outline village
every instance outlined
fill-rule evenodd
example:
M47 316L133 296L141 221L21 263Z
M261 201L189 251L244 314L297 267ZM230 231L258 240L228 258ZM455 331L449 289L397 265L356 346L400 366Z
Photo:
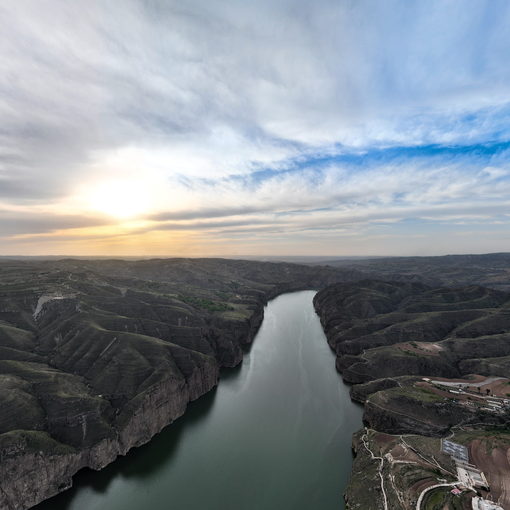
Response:
M473 380L452 380L423 378L423 382L432 387L445 396L451 396L456 401L470 407L478 407L481 411L502 414L510 411L509 387L510 381L502 377L493 377L473 376ZM472 500L472 510L505 510L490 498L491 488L483 471L475 464L470 462L468 447L444 438L441 442L441 451L451 457L455 464L458 481L450 490L453 495L460 495L464 490L473 491L477 494ZM419 504L416 510L420 510Z

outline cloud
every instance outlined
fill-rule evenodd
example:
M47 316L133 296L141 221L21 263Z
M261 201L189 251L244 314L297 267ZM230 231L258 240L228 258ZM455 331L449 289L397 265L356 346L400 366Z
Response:
M510 69L508 64L510 8L505 1L449 0L423 3L398 0L385 2L359 1L355 2L287 0L248 2L129 0L121 3L18 0L0 6L0 42L2 62L0 81L0 204L9 214L0 215L0 232L6 235L80 228L108 220L88 210L81 194L104 181L126 179L146 182L153 209L147 213L147 231L194 230L216 235L236 229L318 232L336 228L346 230L412 218L454 218L471 213L498 217L498 211L506 211L509 188L508 145L510 138Z
M59 230L101 226L107 224L106 218L91 217L71 215L66 215L27 213L16 211L10 211L0 210L0 238L29 234L37 234L54 232Z

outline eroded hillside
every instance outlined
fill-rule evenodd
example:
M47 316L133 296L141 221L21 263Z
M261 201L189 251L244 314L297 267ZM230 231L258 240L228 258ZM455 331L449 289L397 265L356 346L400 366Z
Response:
M476 493L506 509L510 504L510 488L504 480L510 478L510 466L507 461L510 451L510 293L474 285L457 288L432 287L416 282L386 282L378 280L365 280L360 282L335 284L319 292L314 301L330 345L337 354L337 368L352 386L351 397L365 405L364 421L367 427L354 438L355 460L352 477L346 496L350 508L429 510L439 508L468 509ZM475 482L463 475L464 467L443 452L440 439L445 437L466 447L466 462L473 465L472 473L483 472L487 482Z
M71 259L55 262L0 262L0 459L0 508L11 509L27 508L67 487L73 474L85 465L98 470L133 447L144 443L165 426L183 413L188 403L217 385L220 368L236 366L242 360L242 347L251 341L262 319L263 307L267 300L282 292L306 288L319 288L338 280L357 277L352 272L328 268L310 268L288 264L277 264L215 259L175 259L132 262L107 260L81 261Z

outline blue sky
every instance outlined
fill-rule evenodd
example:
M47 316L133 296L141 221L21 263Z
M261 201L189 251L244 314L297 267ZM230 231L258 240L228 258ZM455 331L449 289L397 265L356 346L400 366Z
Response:
M122 2L34 0L8 0L0 5L0 252L4 254L199 255L408 255L510 251L509 226L510 212L510 3L497 0L424 1L362 0L187 1L127 0Z

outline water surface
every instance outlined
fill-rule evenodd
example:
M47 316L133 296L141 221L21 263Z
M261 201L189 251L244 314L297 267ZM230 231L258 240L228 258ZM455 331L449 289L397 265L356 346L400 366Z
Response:
M270 302L265 310L265 318L250 351L239 368L223 372L218 388L190 405L185 415L153 439L148 445L134 450L100 472L83 471L77 475L72 489L38 506L37 510L308 510L338 510L344 508L342 494L347 483L351 467L351 434L361 427L361 407L351 402L348 391L335 369L335 361L312 305L314 290L281 295Z

